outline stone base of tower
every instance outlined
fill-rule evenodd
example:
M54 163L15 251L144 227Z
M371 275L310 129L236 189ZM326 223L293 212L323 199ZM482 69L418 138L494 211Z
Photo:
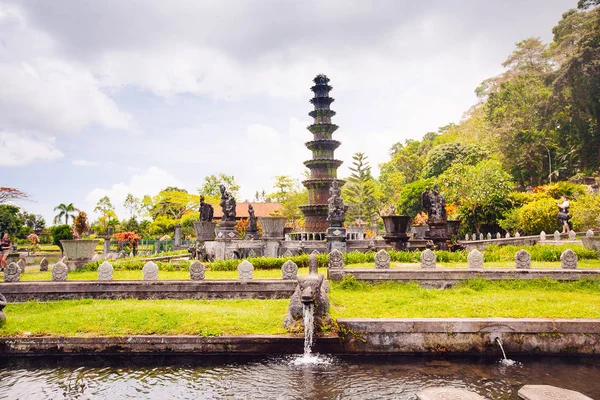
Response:
M327 221L328 211L328 204L323 204L321 205L313 205L301 206L300 208L305 217L305 226L304 230L307 232L326 232L329 227L329 222Z

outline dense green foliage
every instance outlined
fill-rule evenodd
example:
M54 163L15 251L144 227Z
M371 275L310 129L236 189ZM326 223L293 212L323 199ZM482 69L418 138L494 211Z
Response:
M60 247L61 251L63 251L62 243L61 245L60 240L70 240L74 239L73 233L69 225L65 224L53 226L50 230L53 240L53 244L54 244Z

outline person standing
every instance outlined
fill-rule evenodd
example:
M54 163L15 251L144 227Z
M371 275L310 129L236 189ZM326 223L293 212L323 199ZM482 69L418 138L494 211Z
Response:
M562 195L561 198L561 202L558 202L557 205L559 207L559 211L557 216L560 222L562 223L563 229L562 233L565 234L570 231L569 220L571 216L569 213L570 204L566 196Z
M4 269L7 265L7 257L11 251L12 249L12 242L8 233L5 233L2 238L0 242L0 265L1 269Z

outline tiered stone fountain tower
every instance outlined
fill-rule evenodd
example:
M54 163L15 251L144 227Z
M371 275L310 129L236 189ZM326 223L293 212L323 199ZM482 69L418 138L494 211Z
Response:
M337 179L337 169L343 162L334 158L334 150L340 146L340 142L332 139L332 134L337 130L338 126L331 123L331 118L337 113L329 108L334 99L329 96L329 92L333 88L328 84L329 80L326 75L321 74L316 76L313 80L315 84L311 89L314 93L314 97L310 101L315 107L308 115L314 118L314 123L307 128L314 136L313 140L306 143L307 148L312 151L313 159L303 162L310 171L310 179L303 181L304 186L308 189L308 205L300 207L305 217L305 230L309 232L325 232L330 225L327 221L329 189L333 181L337 180L340 187L346 182Z

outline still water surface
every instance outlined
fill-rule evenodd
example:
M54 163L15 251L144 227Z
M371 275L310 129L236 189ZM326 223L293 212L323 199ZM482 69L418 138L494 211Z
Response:
M0 360L0 399L246 399L416 399L415 393L426 387L448 385L472 390L490 399L517 399L517 391L523 384L549 384L579 391L595 399L600 399L600 358L531 358L515 357L521 364L516 366L504 366L495 359L485 358L459 358L437 359L410 356L398 357L324 357L325 363L309 365L297 362L297 356L243 357L228 357L200 356L194 357L139 357L117 358L66 357L60 358L13 358Z

